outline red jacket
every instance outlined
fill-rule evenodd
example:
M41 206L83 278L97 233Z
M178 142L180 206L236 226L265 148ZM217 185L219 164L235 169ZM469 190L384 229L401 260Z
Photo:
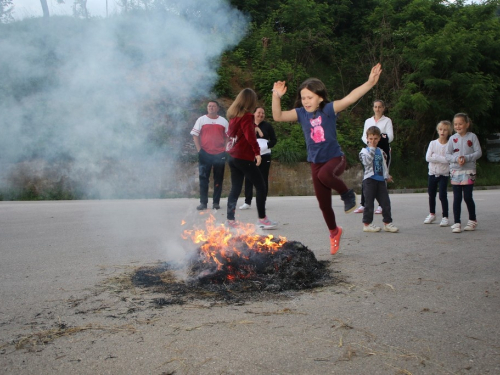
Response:
M228 152L232 157L245 160L253 161L257 155L260 155L260 149L256 137L254 121L254 115L250 113L247 113L241 117L232 118L229 122L229 128L227 134L229 138L237 137L236 143L234 145Z

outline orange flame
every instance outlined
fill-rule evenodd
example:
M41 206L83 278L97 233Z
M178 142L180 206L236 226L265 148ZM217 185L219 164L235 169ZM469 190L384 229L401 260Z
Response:
M278 236L278 240L272 235L263 236L255 233L255 226L252 224L242 224L237 228L229 228L221 224L216 226L216 218L211 213L205 224L205 229L200 229L184 230L182 237L186 240L190 239L196 244L201 244L200 249L207 260L216 263L218 270L222 268L224 260L228 260L230 256L236 255L244 258L248 258L248 253L241 249L241 243L245 243L251 251L258 252L269 252L273 253L279 250L287 241L286 237Z

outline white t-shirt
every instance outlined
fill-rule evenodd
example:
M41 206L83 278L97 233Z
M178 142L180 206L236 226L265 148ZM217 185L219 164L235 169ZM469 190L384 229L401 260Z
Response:
M380 129L381 133L386 133L390 144L394 138L393 125L391 119L383 115L377 122L374 117L372 117L366 120L364 126L363 133L361 138L364 143L367 144L366 132L370 126L376 126Z

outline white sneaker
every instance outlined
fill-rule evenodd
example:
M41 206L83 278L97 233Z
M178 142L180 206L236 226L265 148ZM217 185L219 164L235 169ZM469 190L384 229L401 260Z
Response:
M381 231L381 228L377 226L373 225L373 223L368 224L370 225L364 225L363 227L363 231L366 232L377 232Z
M425 218L424 223L425 224L430 224L435 221L436 217L436 215L434 214L430 214Z
M384 222L384 231L394 233L398 232L399 229L396 227L391 223L385 224Z
M363 213L364 211L364 206L360 205L357 209L352 212L356 213Z
M460 223L456 223L451 226L453 234L454 233L460 233L462 232L461 228L461 224Z
M441 228L442 227L445 227L449 225L449 221L448 218L444 217L443 217L440 223Z
M382 214L382 210L383 211L381 206L378 206L376 210L375 209L375 214Z
M243 205L238 208L241 210L246 210L251 208L251 205L249 205L245 203Z
M474 231L478 224L477 221L469 220L467 224L464 229L466 231Z

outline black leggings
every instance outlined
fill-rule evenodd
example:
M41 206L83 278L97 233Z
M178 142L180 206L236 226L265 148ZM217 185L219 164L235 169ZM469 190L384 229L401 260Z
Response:
M455 223L461 223L461 211L462 195L468 210L469 216L469 220L476 221L476 217L475 204L473 198L473 184L468 185L453 185L453 192L454 198L453 202L454 220Z
M268 189L269 185L268 180L271 163L271 154L265 154L260 156L262 160L261 163L258 167L264 179L266 187L266 198L268 195ZM250 205L253 197L253 184L249 179L245 179L245 203Z
M436 195L439 186L439 198L441 202L442 210L442 216L448 218L449 211L447 193L447 186L449 177L442 175L437 176L433 175L429 175L428 180L429 209L430 214L436 214Z
M256 200L258 216L261 220L266 217L265 207L266 195L266 189L264 180L260 171L255 162L241 159L239 159L228 156L228 163L231 173L231 190L228 197L227 214L227 220L234 220L237 201L242 189L244 179L249 179L256 188Z

